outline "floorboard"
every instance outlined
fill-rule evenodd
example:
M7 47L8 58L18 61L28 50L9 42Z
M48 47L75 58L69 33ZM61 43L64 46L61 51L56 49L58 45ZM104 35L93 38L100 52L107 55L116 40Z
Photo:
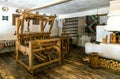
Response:
M8 53L0 54L0 79L120 79L120 72L118 72L108 69L104 68L100 68L96 69L89 67L90 66L82 61L82 57L86 56L85 51L84 53L84 48L82 47L73 47L71 50L71 57L64 59L63 60L61 65L58 65L58 63L55 63L51 65L40 68L39 68L35 70L33 75L28 72L24 67L17 63L16 64L15 57L15 53L12 53L14 52Z

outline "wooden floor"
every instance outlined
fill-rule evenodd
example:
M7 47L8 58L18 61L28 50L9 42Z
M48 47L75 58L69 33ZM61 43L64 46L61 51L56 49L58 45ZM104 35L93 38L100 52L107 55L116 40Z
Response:
M87 63L82 62L82 57L86 56L85 55L84 52L84 48L77 47L73 47L75 48L72 48L72 56L70 58L64 59L61 65L57 65L59 64L57 63L44 67L40 68L36 70L35 70L33 75L28 72L25 68L20 65L21 64L16 63L15 58L15 53L11 53L1 54L0 57L0 75L1 73L0 79L120 79L120 72L114 71L109 69L103 68L96 69L89 67Z

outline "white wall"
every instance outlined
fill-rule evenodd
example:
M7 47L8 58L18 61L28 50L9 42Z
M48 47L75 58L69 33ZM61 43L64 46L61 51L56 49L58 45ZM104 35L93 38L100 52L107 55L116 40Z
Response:
M108 14L109 12L109 7L103 7L105 8L91 9L93 10L84 11L73 13L61 15L58 16L59 20L63 20L65 18L80 17L88 15L103 14ZM100 21L101 24L105 22L106 23L108 22L106 21L108 17L102 17L101 16ZM58 23L58 26L62 24L60 23ZM63 32L58 32L61 33ZM60 31L62 31L61 29ZM61 27L62 29L62 26Z
M58 20L57 22L58 17L59 16L57 16L54 22L51 32L51 36L57 36L59 33L59 31L58 28L59 30L58 25ZM48 32L50 27L49 26L48 24L47 24L44 30L46 32ZM34 14L38 11L32 11L33 15ZM44 13L39 12L39 14L43 15ZM45 14L46 15L51 16L51 14ZM53 15L55 14L52 14L52 16ZM36 30L38 30L37 28ZM40 29L40 28L39 27L39 29Z
M0 40L15 40L15 35L14 35L16 28L15 27L17 26L13 26L12 23L12 14L18 14L14 11L16 11L16 8L8 7L9 8L8 12L3 12L2 9L0 9ZM31 20L30 25L30 31L36 32L40 32L40 26L38 25L33 25ZM57 21L55 21L51 34L53 36L58 35ZM2 20L2 16L8 16L8 21L6 20ZM25 20L24 25L24 26L28 25L27 24ZM49 27L47 27L46 26L45 31L48 30ZM25 32L26 31L28 30L26 30L27 28L28 27L24 27ZM0 8L4 7L2 6L0 6Z
M107 22L108 16L100 16L99 19L99 23L101 24L105 24L103 23L107 24Z
M55 20L51 31L51 36L57 36L58 34L58 27L57 20ZM39 25L33 25L33 22L31 20L30 25L30 31L33 32L41 32L41 28L39 23ZM45 32L49 32L50 24L49 26L48 22L44 30ZM24 23L24 26L27 26L26 20ZM27 27L24 27L24 30L27 31Z
M15 10L17 9L15 8L9 7L9 11L7 12L3 12L2 9L0 9L0 24L1 22L0 27L0 40L11 40L15 39L15 36L13 35L15 31L15 26L12 25L12 14L16 14ZM63 15L59 15L58 18L60 19L74 17L82 16L95 14L99 13L97 14L104 14L109 12L109 8L107 7L103 8L101 8L97 10L97 9L90 10L76 13L67 14ZM58 21L55 21L51 34L52 36L57 35L58 35L59 29L57 22ZM31 24L32 27L29 27L34 31L39 31L40 29L38 25L32 25L32 21ZM4 20L3 22L2 17L3 16L8 16L8 21ZM47 26L45 30L49 28ZM4 7L2 6L0 6L0 8Z
M16 39L14 37L16 36L13 35L15 31L15 26L12 25L12 14L15 13L16 8L9 7L9 8L8 12L3 12L1 8L4 6L0 6L0 40L11 40ZM2 20L2 16L8 16L8 21L6 20Z
M15 40L15 35L14 35L16 28L16 26L13 26L12 23L12 14L18 14L14 11L16 11L16 8L9 7L8 6L9 10L8 12L3 12L0 8L0 21L1 25L0 26L1 26L0 31L0 40ZM34 32L38 31L36 32L40 32L40 28L39 25L35 25L31 24L33 23L31 20L30 25L30 31ZM2 16L8 16L8 21L6 20L2 20ZM27 26L26 20L24 23L24 26ZM27 27L24 27L24 30L27 31ZM0 6L1 9L3 6Z
M57 36L59 33L58 23L56 19L54 22L54 23L53 27L51 31L51 36Z
M74 13L67 14L61 15L59 15L59 20L63 20L65 18L80 17L88 15L102 14L108 14L109 10L109 7L105 7L103 8L94 9L86 11L85 11ZM82 38L78 38L78 45L80 43L79 47L80 46L84 46L85 43L91 40L87 38L89 36L85 36L87 37L84 37L84 40L82 36ZM108 18L104 17L101 17L100 19L101 21L100 22L101 24L105 22L106 23L107 22L106 19ZM61 33L63 32L58 32ZM60 31L62 31L61 29ZM86 39L88 40L85 40ZM75 40L74 39L74 41L75 41ZM83 43L84 43L84 44L83 45Z
M105 38L107 34L108 37L107 40L108 38L107 43L111 42L109 41L110 39L110 34L113 32L109 32L104 29L106 27L104 26L100 25L102 26L97 26L96 29L97 30L96 33L96 41L101 42L103 42L103 38Z
M51 36L57 36L59 31L58 32L59 27L58 29L58 23L56 19L54 22L54 24L51 31ZM44 30L45 32L49 32L50 25L49 27L48 23Z
M91 10L79 12L75 13L66 14L62 15L59 15L59 19L64 18L77 17L89 15L98 14L108 14L109 10L109 7L105 7L103 8L93 9Z

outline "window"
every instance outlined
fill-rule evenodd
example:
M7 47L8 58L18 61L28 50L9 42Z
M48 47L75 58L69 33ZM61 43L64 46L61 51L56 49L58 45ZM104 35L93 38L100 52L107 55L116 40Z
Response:
M12 25L16 25L16 18L21 16L19 15L21 14L12 14Z

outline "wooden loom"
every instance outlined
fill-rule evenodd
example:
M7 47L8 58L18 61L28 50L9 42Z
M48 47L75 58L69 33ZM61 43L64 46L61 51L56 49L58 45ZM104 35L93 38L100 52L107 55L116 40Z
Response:
M61 63L61 39L59 38L50 38L50 35L53 24L56 17L55 15L53 16L49 16L34 14L28 13L27 11L23 11L21 16L18 19L17 17L16 24L16 61L18 62L26 68L32 73L34 69L47 65L52 63L57 62ZM42 32L30 32L29 26L30 28L30 21L32 20L39 20L40 24L40 31ZM39 59L39 60L43 58L47 60L43 61L41 62L43 63L36 64L34 60L35 60L35 58ZM21 55L19 54L21 54L27 57L28 59L28 63L26 63L21 59ZM45 26L46 28L47 23L48 23L50 27L49 32L44 32ZM27 32L24 32L24 21L27 21ZM20 30L21 32L18 31ZM55 56L52 55L54 54Z

